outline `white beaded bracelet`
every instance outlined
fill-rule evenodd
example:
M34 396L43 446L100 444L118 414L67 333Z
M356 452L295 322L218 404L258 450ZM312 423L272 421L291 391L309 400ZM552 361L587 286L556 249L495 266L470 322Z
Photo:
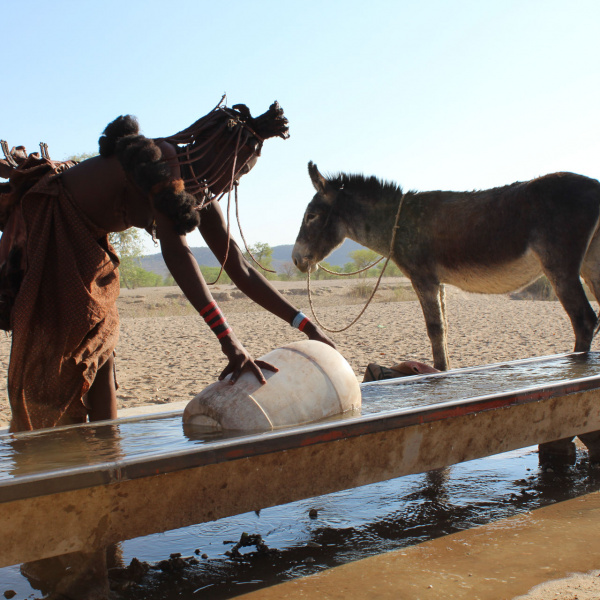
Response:
M292 327L299 329L302 332L304 328L309 321L309 320L306 316L306 315L299 311L291 323Z

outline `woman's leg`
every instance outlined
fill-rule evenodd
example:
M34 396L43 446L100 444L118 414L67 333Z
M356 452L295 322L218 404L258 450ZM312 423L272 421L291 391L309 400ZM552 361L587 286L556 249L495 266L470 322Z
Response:
M93 382L86 395L85 402L88 409L89 417L89 421L97 421L111 419L115 419L117 415L116 383L114 373L114 355L111 355L104 365L99 369Z

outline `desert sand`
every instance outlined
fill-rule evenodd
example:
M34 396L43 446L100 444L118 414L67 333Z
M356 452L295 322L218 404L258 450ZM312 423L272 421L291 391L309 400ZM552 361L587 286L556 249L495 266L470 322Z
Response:
M176 287L123 289L118 302L121 319L120 339L116 352L119 409L189 400L207 385L216 380L226 363L217 340ZM571 351L575 342L570 323L558 301L521 300L513 295L473 295L448 286L447 297L450 359L452 368L481 365ZM369 361L389 366L401 360L417 360L433 365L430 347L420 307L408 281L400 278L385 278L372 304L357 323L345 332L329 334L360 380ZM240 340L255 358L287 343L304 338L302 334L250 301L232 285L215 285L212 292ZM312 282L315 309L321 322L332 330L344 328L359 312L366 299L356 291L360 285L374 285L374 280L341 279ZM529 593L523 600L550 599L554 598L588 600L600 598L600 579L596 572L545 584ZM292 303L311 317L305 282L274 282L274 284ZM4 376L0 396L0 425L8 425L10 414ZM10 336L0 336L0 362L5 374L8 367ZM600 350L600 337L594 341L593 350Z
M566 578L546 582L534 587L528 594L512 599L515 600L598 600L600 597L600 571L593 571L588 573L575 573Z
M226 364L218 342L203 321L194 311L177 287L123 289L118 302L121 320L120 338L116 351L119 409L189 400L206 386L216 380ZM450 359L452 368L480 365L572 351L574 339L569 320L558 302L522 300L506 295L474 295L448 286L447 297ZM400 278L385 278L374 300L357 323L344 332L329 334L360 380L369 361L391 366L401 360L417 360L433 365L430 347L421 310L409 282ZM302 334L252 302L233 286L216 284L211 291L240 340L255 358L287 343L304 338ZM311 282L313 302L318 319L329 329L342 329L358 314L366 299L358 294L358 286L370 287L375 280L340 279ZM312 319L304 281L273 283L289 300ZM4 375L0 392L0 426L9 424L10 415ZM10 336L4 334L0 339L0 364L5 374L7 369L10 349ZM600 349L600 338L596 338L592 349Z

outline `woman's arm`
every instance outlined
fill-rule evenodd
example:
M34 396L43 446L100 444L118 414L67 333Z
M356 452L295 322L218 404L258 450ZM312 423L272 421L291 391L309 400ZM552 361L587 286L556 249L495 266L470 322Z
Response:
M250 356L226 322L215 303L203 277L197 262L189 248L186 237L177 233L171 220L160 212L155 211L155 223L163 257L171 274L186 297L211 328L219 340L223 352L229 361L219 378L221 380L231 372L231 383L235 383L245 368L253 372L261 383L267 383L260 368L277 372L277 368L264 361L256 361ZM171 160L174 181L181 177L174 146L159 140L158 144L164 157Z
M264 308L291 325L299 311L272 286L267 279L248 263L237 244L230 238L227 262L224 267L228 275L238 288L252 300ZM227 229L225 220L218 204L213 203L201 211L201 219L199 229L206 242L219 261L223 263L227 249ZM302 327L302 331L311 339L323 342L335 347L334 343L314 324L308 320Z
M197 263L188 245L185 237L177 234L170 219L160 213L155 212L157 231L161 245L162 255L171 274L190 303L205 319L218 338L223 352L228 359L228 364L219 377L221 380L231 372L231 383L235 383L245 368L253 372L261 383L266 383L261 368L277 372L277 368L264 361L257 361L253 360L224 320L217 307L212 305L214 301Z

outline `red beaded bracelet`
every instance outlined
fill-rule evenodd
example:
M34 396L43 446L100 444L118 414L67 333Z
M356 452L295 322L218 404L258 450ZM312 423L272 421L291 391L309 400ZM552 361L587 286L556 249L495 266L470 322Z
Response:
M214 300L200 310L200 314L211 329L219 339L232 332L231 328L228 324L224 316L221 312L215 301Z

